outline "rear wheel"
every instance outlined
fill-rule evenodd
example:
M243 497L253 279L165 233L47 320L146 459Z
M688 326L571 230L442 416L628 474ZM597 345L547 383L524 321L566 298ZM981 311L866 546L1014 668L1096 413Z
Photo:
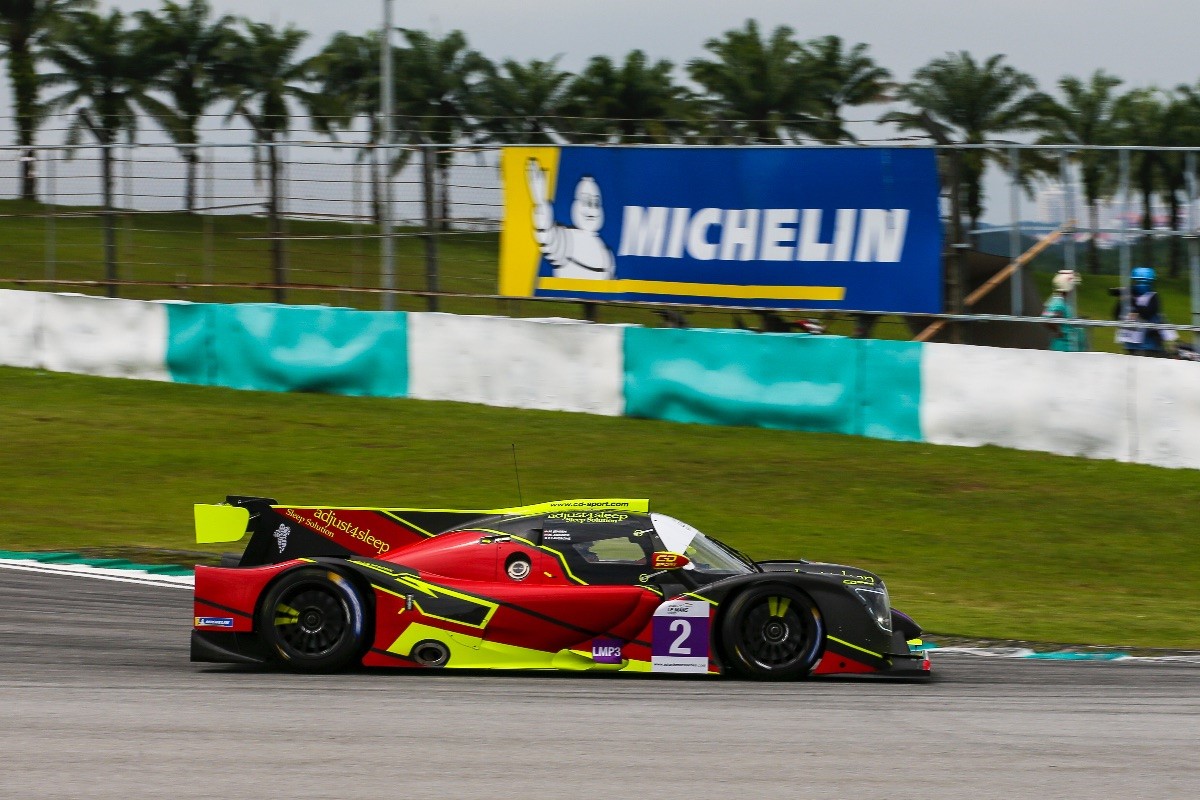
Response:
M260 636L273 656L289 669L312 672L334 671L343 668L362 656L368 641L368 617L366 604L352 582L337 572L322 568L304 568L287 573L270 588L260 607L257 623Z
M767 585L749 589L733 599L723 617L721 631L724 653L732 668L745 677L762 680L796 679L808 675L816 663L824 638L824 628L820 612L804 592L783 585Z

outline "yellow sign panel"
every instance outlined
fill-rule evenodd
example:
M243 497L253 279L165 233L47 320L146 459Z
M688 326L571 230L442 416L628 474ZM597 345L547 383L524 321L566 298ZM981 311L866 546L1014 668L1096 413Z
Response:
M556 186L560 149L556 147L503 147L501 157L501 173L504 190L504 219L500 239L500 272L499 289L501 296L528 297L535 294L538 267L541 259L541 250L535 238L533 221L534 205L529 186L528 175L533 164L542 170L545 177L544 185L547 199L552 200Z

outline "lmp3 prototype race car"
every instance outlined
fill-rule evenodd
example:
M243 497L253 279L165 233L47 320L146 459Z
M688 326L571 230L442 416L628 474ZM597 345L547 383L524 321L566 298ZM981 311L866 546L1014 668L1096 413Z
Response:
M225 555L222 567L196 567L191 659L200 662L271 663L299 671L332 671L353 666L414 668L527 669L732 675L767 680L845 673L927 676L931 668L914 621L890 607L888 592L879 576L855 567L805 561L755 561L675 518L650 511L648 500L569 500L491 511L460 511L279 505L267 498L229 496L225 504L195 506L197 540L203 543L232 542L252 533L242 556Z

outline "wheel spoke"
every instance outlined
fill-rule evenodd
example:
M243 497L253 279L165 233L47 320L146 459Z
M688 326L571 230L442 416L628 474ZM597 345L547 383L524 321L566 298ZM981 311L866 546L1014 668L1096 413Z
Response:
M342 641L348 628L345 608L340 599L331 589L323 585L301 584L283 595L275 607L274 621L278 632L284 643L301 655L318 657L327 653Z
M741 619L740 629L743 651L748 658L767 671L785 670L807 655L813 633L813 629L805 604L798 602L794 597L783 595L773 595L762 598L746 609Z

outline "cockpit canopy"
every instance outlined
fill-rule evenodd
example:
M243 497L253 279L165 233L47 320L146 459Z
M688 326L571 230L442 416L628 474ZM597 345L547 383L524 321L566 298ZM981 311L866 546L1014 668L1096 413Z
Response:
M652 554L663 551L685 555L690 562L681 568L693 582L706 583L723 578L759 571L751 561L730 548L706 536L696 528L670 516L656 513L631 513L624 511L563 511L508 521L495 526L531 543L559 553L572 573L588 583L605 584L648 583L664 571L652 568Z

